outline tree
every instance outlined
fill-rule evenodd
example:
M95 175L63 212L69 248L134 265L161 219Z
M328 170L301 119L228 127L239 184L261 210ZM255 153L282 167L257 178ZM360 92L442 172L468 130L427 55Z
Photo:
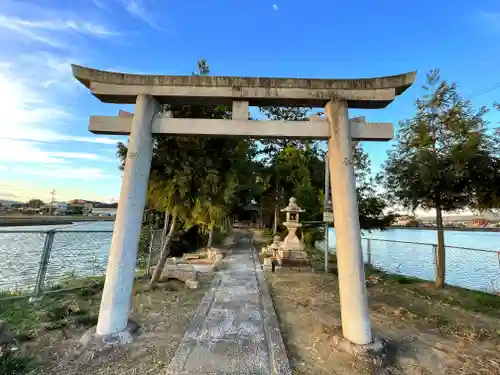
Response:
M154 140L153 154L148 192L148 208L165 213L165 231L169 224L170 229L162 244L161 255L150 283L156 282L160 276L169 253L170 242L176 231L184 227L199 226L209 233L207 246L211 246L214 228L223 225L225 218L237 204L236 196L240 188L240 181L245 182L248 175L252 173L252 168L248 168L254 149L254 141L243 139L170 136L156 136ZM232 118L230 106L166 105L161 110L172 112L174 118L185 118L226 119ZM128 148L120 142L117 146L117 154L121 160L120 169L123 169ZM210 72L205 60L199 60L197 74L204 75ZM170 225L167 219L171 214L172 218Z
M27 203L28 207L33 208L40 208L44 206L45 205L43 201L39 199L32 199Z
M426 94L415 102L416 110L415 116L401 122L397 138L398 143L389 151L389 157L385 164L383 173L380 178L393 204L399 204L408 209L435 209L437 229L436 288L442 288L445 284L445 249L442 212L451 212L467 208L482 210L496 204L494 197L489 194L493 192L492 185L498 178L498 172L494 170L498 165L498 160L493 153L494 147L483 117L487 108L473 109L471 102L460 96L455 83L450 84L440 78L439 70L432 70L427 75L427 83L423 88Z
M265 210L268 224L275 217L279 206L287 205L289 197L294 196L298 199L300 206L307 211L303 219L321 221L323 208L324 194L324 187L325 153L322 149L321 142L283 139L261 141L261 158L263 162L263 173L267 175L267 188L263 190L259 199L265 202L264 207L275 207L274 211ZM382 229L388 227L394 219L393 215L384 213L387 205L379 192L374 188L376 184L371 171L371 166L369 158L359 142L353 142L353 152L355 167L360 224L362 229ZM271 120L307 121L310 113L310 108L299 108L265 107L260 110Z

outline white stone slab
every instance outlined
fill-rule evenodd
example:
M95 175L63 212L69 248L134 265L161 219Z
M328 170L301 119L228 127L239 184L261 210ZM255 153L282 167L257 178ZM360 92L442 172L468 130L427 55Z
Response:
M328 139L331 131L326 120L308 121L303 122L279 120L275 121L267 120L234 120L212 119L188 119L161 117L156 117L153 121L152 130L153 134L199 135L232 136L263 138ZM367 123L351 121L351 134L353 140L368 141L386 141L394 138L394 126L390 123ZM113 134L126 135L130 132L132 121L131 117L105 116L91 116L89 124L89 131L96 134Z

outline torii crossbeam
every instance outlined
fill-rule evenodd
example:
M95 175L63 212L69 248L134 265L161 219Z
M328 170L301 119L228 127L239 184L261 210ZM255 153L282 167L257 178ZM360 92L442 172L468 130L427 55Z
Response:
M130 339L126 332L140 231L152 155L152 134L159 134L205 136L231 136L272 138L327 139L337 246L337 255L343 336L355 344L366 345L373 342L368 312L351 142L352 140L387 141L393 137L393 125L386 123L368 123L362 118L348 119L348 108L380 109L385 107L412 85L416 76L415 72L385 77L358 79L311 79L199 76L171 76L126 74L103 71L73 65L73 75L100 100L107 103L136 104L135 113L121 112L119 116L94 116L90 118L89 131L99 134L130 134L128 151L97 328L96 332L104 339L116 339L123 342ZM297 106L326 108L326 120L312 117L310 122L276 121L256 121L248 119L248 107L253 105L264 106ZM189 105L232 105L232 120L172 118L172 113L160 111L160 104Z

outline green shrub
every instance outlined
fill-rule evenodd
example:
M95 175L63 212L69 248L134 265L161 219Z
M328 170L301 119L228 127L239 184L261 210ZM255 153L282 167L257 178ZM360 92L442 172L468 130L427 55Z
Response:
M29 370L33 368L34 362L31 358L24 357L17 353L9 350L4 352L0 352L0 374L18 375L22 374L26 374Z
M312 246L314 246L316 242L319 242L325 240L324 231L322 228L305 228L304 230L303 228L304 241L307 245Z
M142 269L147 266L147 261L149 254L149 249L151 238L151 231L149 227L143 227L140 232L139 245L137 259L137 268Z

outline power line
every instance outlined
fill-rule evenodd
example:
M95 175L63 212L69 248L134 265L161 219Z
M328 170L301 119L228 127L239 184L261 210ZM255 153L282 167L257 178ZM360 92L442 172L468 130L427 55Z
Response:
M500 88L500 82L498 82L486 87L485 87L470 94L469 97L474 97L490 92L499 88Z

